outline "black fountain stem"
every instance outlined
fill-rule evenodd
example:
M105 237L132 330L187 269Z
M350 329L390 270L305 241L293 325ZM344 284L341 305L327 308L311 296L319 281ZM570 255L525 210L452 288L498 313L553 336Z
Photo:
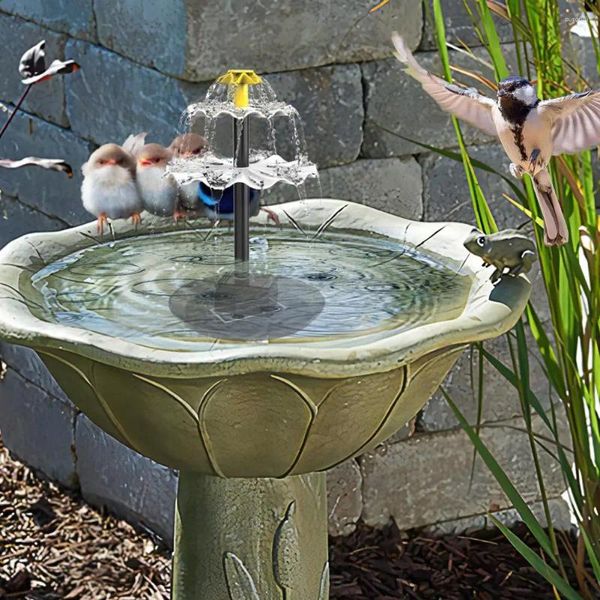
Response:
M247 262L249 259L249 230L250 208L250 191L248 186L243 183L234 183L234 236L235 258L237 262ZM249 166L249 130L247 116L244 119L234 119L234 154L236 166L240 168Z

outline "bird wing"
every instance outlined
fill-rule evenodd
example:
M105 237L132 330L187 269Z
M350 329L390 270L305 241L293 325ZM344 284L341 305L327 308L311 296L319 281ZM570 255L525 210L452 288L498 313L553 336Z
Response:
M600 144L600 90L590 90L585 92L571 94L558 98L540 102L538 110L542 116L550 119L554 155L565 153L570 154L578 152Z
M393 33L392 40L396 50L395 55L399 61L407 66L406 72L422 84L423 88L437 103L442 109L465 121L492 136L498 136L492 115L492 108L496 105L493 100L481 94L474 88L461 88L431 74L419 65L402 37L398 33Z

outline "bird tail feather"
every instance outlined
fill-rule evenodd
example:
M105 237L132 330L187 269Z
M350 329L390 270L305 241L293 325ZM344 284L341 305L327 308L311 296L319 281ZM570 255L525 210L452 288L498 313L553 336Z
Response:
M550 246L555 245L561 245L567 242L569 238L568 228L548 171L544 169L533 176L534 187L537 199L542 212L545 230L545 243Z
M129 135L122 145L123 149L131 154L135 157L139 153L141 149L145 144L145 139L148 132L142 132L135 135Z

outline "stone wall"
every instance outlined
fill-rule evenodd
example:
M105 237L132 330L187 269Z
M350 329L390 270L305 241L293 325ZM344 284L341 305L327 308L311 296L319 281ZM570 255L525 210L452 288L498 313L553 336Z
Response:
M211 80L230 66L249 66L266 75L280 98L295 105L304 119L310 157L320 165L323 195L358 201L412 219L474 221L461 164L428 152L410 139L452 149L456 140L449 120L391 58L390 31L401 30L425 67L435 70L438 65L430 27L418 0L393 0L381 11L368 15L369 0L280 0L276 2L210 2L206 0L79 0L0 0L0 31L6 51L0 56L0 100L8 104L20 94L16 62L21 52L43 37L50 57L77 59L83 70L33 91L2 142L2 156L19 157L31 154L63 157L77 169L73 179L40 170L0 171L0 246L25 232L63 228L89 220L79 201L80 166L95 147L109 141L122 141L129 133L147 130L152 141L169 142L187 103L202 96ZM102 504L169 537L177 474L133 453L103 433L73 407L32 351L3 345L0 352L9 369L0 384L0 428L7 446L25 461L67 486L78 487L90 503ZM479 460L470 482L472 448L441 397L436 394L417 419L386 444L333 470L329 476L331 532L348 533L359 518L379 526L393 516L401 528L428 525L465 528L490 510L507 509L508 502ZM524 495L534 506L538 498L526 440L518 430L519 400L491 369L487 374L482 432ZM446 381L450 391L471 422L477 418L470 382L470 353L466 353ZM495 175L478 173L501 227L521 223L520 213L501 197L507 186ZM461 2L445 1L449 38L477 43ZM508 161L488 137L464 128L475 157L505 170ZM547 492L556 499L564 487L556 466L547 461ZM290 199L295 195L284 188L267 194L269 203ZM481 63L452 51L452 62L480 69ZM532 373L533 382L544 398L547 394L542 372ZM506 356L504 339L489 344ZM506 43L511 29L501 28ZM505 43L507 57L514 50Z

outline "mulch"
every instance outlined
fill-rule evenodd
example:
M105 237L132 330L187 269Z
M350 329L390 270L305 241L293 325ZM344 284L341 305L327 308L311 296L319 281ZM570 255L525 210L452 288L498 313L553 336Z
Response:
M170 570L168 549L150 532L141 531L121 520L90 507L76 494L61 489L52 483L38 479L26 466L11 457L0 441L0 598L32 600L160 600L168 598ZM542 600L555 598L548 585L518 555L497 531L487 530L467 535L446 535L437 537L416 531L402 533L392 524L379 531L360 523L352 535L332 539L330 543L331 599L360 600L436 599L447 600L535 599ZM523 539L530 542L523 528L514 529Z
M331 599L358 600L374 599L381 600L413 599L424 600L464 600L468 599L487 600L497 599L508 600L556 600L556 596L543 578L518 554L497 529L480 530L468 535L426 535L418 531L402 532L392 523L380 531L362 524L349 536L332 540L330 551L332 588ZM517 524L512 530L533 547L536 543L523 524Z

